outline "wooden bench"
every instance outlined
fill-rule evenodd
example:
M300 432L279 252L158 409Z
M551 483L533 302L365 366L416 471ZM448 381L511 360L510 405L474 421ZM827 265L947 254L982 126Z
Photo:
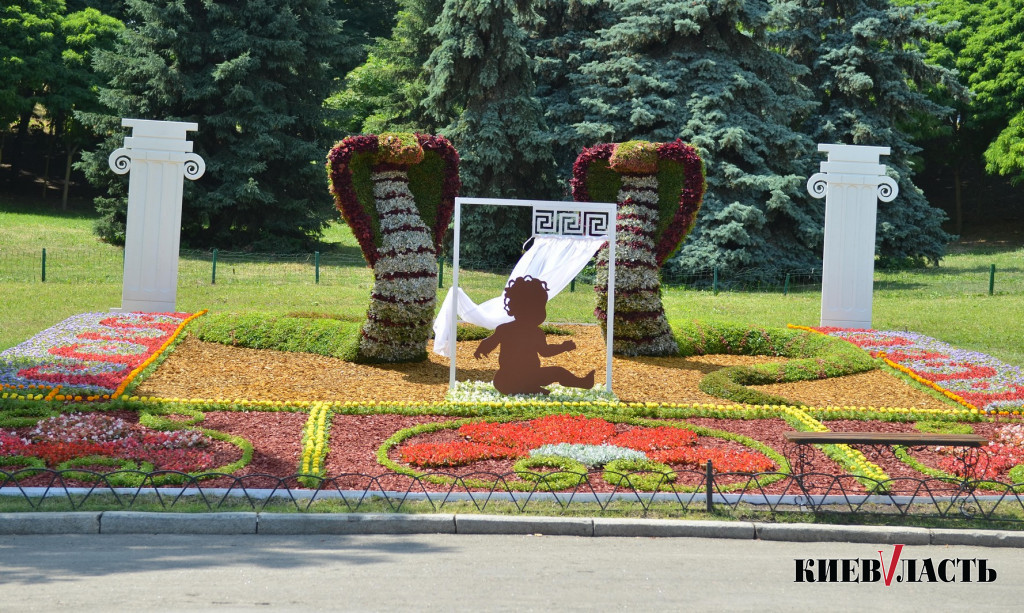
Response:
M807 446L821 444L839 444L869 446L877 453L883 449L893 450L896 446L910 449L934 446L952 447L957 449L956 456L963 465L964 481L969 480L975 477L978 462L980 458L979 449L988 444L988 439L981 435L971 434L921 433L895 432L828 432L786 432L784 435L789 444L795 447L799 473L803 473L808 461Z

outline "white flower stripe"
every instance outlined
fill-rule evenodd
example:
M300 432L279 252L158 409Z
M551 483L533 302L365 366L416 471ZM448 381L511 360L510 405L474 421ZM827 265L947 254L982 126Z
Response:
M656 290L640 290L636 293L632 293L628 295L616 297L616 309L623 308L630 312L654 312L661 308L661 302Z
M379 213L379 219L382 220L395 215L410 215L419 217L418 211L414 207L400 206L395 206L386 211Z
M409 301L436 295L437 278L428 278L402 279L380 279L376 282L372 291L379 295L405 301Z
M635 235L620 235L620 243L616 245L616 262L631 261L656 263L656 258L653 253L654 243L652 240L643 238ZM604 262L607 263L607 257Z
M430 232L422 223L420 216L417 214L411 214L402 212L380 217L379 223L382 232L390 232L403 231L419 233L429 236Z
M657 220L658 215L658 211L654 204L643 201L634 198L630 203L620 205L618 211L619 215L634 215L642 222L654 224Z
M373 180L398 180L408 183L407 175L407 171L403 169L394 169L392 170L387 170L377 171L373 173Z
M678 347L673 339L660 334L657 338L647 341L625 341L620 338L616 338L613 342L613 352L627 356L664 355L671 355L678 352Z
M382 276L385 275L410 271L410 267L415 266L414 270L429 272L436 276L437 270L437 262L432 253L414 253L396 257L382 257L378 259L374 267L375 273Z
M390 193L394 193L403 195L411 193L407 182L403 181L386 180L384 181L374 182L373 187L374 196L379 199L384 197Z
M403 223L391 227L381 227L382 238L386 237L393 240L387 241L382 241L382 247L391 248L408 248L432 247L429 231L424 228L414 228L404 227Z
M623 199L622 202L624 202L628 199L637 204L636 209L641 210L651 208L644 205L653 205L657 203L658 194L655 192L643 191L625 190L619 193ZM627 204L624 208L628 208Z
M657 174L648 174L646 175L622 175L621 179L623 189L634 188L644 188L658 190Z
M374 321L410 321L417 322L432 321L433 317L433 304L420 304L409 302L389 302L381 301L375 307L373 311ZM426 329L424 333L429 337L429 329Z
M404 196L394 196L383 198L377 198L377 208L379 215L384 216L389 215L395 212L417 212L415 203L411 197L402 195Z
M366 356L378 359L392 361L405 359L416 355L424 351L424 343L420 342L402 343L394 343L378 342L364 336L360 339L360 351Z

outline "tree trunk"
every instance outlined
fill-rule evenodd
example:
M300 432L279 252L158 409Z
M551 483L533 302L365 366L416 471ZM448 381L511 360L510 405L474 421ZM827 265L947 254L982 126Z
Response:
M366 322L363 326L360 341L360 356L367 361L382 362L420 361L426 358L426 349L435 308L438 270L431 232L421 219L411 192L406 169L386 165L374 169L372 179L376 207L379 218L381 242L374 268L374 281Z
M48 191L49 183L49 174L50 168L51 156L48 152L44 157L45 161L44 166L42 188L41 199L45 199Z
M958 236L963 234L963 211L962 194L961 171L959 166L954 166L954 181L955 221L955 231Z
M19 120L18 129L15 136L12 148L11 165L11 179L15 181L19 179L20 170L23 162L21 158L24 150L24 145L28 135L28 129L32 115L31 111L22 114Z
M658 190L656 174L623 174L618 199L616 229L616 273L614 295L615 314L613 352L623 355L661 356L678 354L678 347L667 321L661 299L659 267L656 258L654 235L658 222ZM608 251L606 246L598 254L595 288L598 298L595 313L605 329L607 320Z
M63 211L66 211L68 207L69 187L74 155L75 155L78 149L78 146L71 146L67 153L64 177L62 193L61 207Z

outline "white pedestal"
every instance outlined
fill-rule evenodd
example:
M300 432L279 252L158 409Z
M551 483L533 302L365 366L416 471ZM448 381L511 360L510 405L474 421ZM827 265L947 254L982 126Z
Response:
M122 301L121 311L162 312L175 312L183 183L184 177L194 181L205 173L205 162L192 151L193 143L186 140L186 132L198 130L197 123L122 119L122 125L133 128L132 136L124 139L124 147L114 151L109 158L110 168L120 175L130 171Z
M885 176L885 166L879 163L879 157L890 153L891 148L832 144L819 144L818 149L829 154L828 161L820 163L820 172L808 178L807 189L812 196L826 198L821 314L820 326L871 329L877 200L889 202L898 195L898 187L893 179Z

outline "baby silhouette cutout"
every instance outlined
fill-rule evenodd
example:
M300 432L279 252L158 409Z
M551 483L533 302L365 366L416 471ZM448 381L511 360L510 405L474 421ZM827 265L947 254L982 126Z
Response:
M518 394L549 394L543 386L555 383L565 386L588 389L594 386L595 371L591 370L585 377L577 377L565 368L556 366L541 366L540 357L549 357L573 350L577 347L571 339L554 345L547 344L546 337L540 326L546 318L547 286L545 282L527 275L510 280L505 290L504 308L514 321L499 325L492 334L480 343L474 354L478 360L500 346L499 367L494 376L493 384L498 391L505 395Z

